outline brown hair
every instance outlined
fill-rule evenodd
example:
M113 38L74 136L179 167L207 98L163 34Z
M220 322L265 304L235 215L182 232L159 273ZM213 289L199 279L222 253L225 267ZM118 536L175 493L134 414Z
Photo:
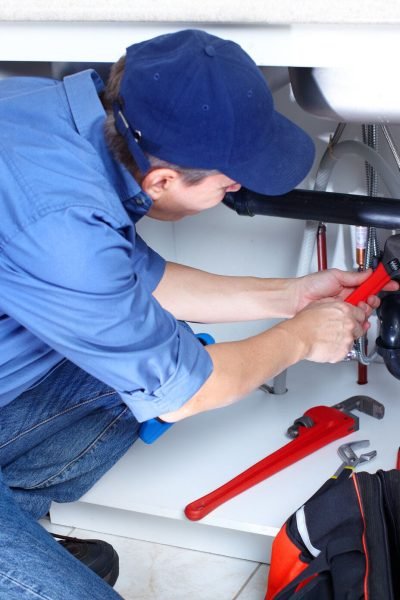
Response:
M124 139L116 130L114 117L112 106L115 101L122 103L119 96L120 84L123 76L125 65L125 56L123 56L111 67L110 74L104 91L102 95L102 101L106 112L105 131L105 135L108 146L115 156L135 177L139 182L143 176L130 152ZM216 170L197 169L182 167L168 162L146 153L146 155L151 165L150 170L158 168L168 168L172 169L182 176L182 180L188 185L194 185L201 182L205 177L220 173Z

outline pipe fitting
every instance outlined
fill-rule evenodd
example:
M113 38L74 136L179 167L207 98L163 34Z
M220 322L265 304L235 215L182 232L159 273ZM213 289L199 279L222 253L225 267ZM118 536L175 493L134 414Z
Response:
M380 322L380 334L376 341L377 352L383 359L387 368L392 375L400 380L400 292L392 292L386 294L382 299L381 304L377 312Z

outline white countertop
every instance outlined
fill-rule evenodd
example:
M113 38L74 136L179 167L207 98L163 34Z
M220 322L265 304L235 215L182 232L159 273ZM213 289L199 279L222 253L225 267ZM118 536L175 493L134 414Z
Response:
M0 20L9 21L101 21L161 22L168 23L174 22L255 24L259 25L272 24L395 24L400 22L400 3L396 0L304 0L300 1L286 0L250 0L246 2L239 0L204 0L194 3L183 0L149 0L145 2L128 2L124 0L115 0L111 3L107 0L28 0L4 0L0 8Z
M150 0L144 2L121 0L62 0L4 0L0 5L0 61L101 62L114 62L123 54L128 46L152 37L184 28L201 28L226 39L230 39L241 45L260 66L340 67L357 66L363 63L380 68L383 60L392 66L394 73L397 68L398 43L400 32L400 2L396 0L304 0L297 2L290 0L204 0L195 4L184 0Z
M379 468L394 469L399 441L397 434L400 412L399 396L400 383L388 373L384 364L375 364L369 367L369 383L362 386L357 384L357 368L355 362L332 365L322 365L304 362L289 369L287 383L289 390L286 394L275 396L256 391L246 400L219 411L206 413L177 425L151 446L138 442L80 501L177 519L184 519L183 508L189 503L218 487L290 441L285 435L287 428L310 407L320 405L332 405L354 395L369 395L385 405L385 419L378 420L357 411L352 412L360 419L360 430L332 443L222 505L203 519L202 523L220 527L232 527L274 536L286 517L305 501L341 465L336 449L345 442L366 439L372 441L369 450L378 450L377 458L359 469L373 473ZM121 497L118 480L127 482ZM154 495L155 484L164 493ZM134 477L129 476L134 466Z
M259 66L340 67L354 67L368 63L372 82L374 68L380 69L383 62L396 73L400 28L400 21L396 24L317 24L296 23L283 25L278 24L224 23L203 23L192 21L179 22L155 21L151 22L117 21L89 21L3 20L6 12L4 5L0 8L0 61L91 62L113 62L123 55L126 48L132 44L163 34L186 28L198 27L222 38L231 40L241 45Z

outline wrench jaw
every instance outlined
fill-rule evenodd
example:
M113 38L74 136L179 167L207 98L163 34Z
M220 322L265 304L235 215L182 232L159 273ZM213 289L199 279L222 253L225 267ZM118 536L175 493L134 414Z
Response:
M369 396L356 395L350 397L345 400L330 407L331 408L338 410L352 419L352 426L348 433L359 430L359 417L351 411L356 410L377 419L383 419L385 411L384 405ZM287 430L286 434L289 438L294 439L300 436L302 432L308 429L312 429L316 424L314 419L308 413L311 411L306 411L306 413L295 420L293 424Z
M377 451L370 451L370 452L362 454L360 457L360 459L358 464L362 464L363 463L368 462L377 456Z
M349 398L337 404L333 405L333 408L336 408L344 412L351 413L351 416L355 416L350 412L355 409L356 409L363 413L378 419L383 419L385 411L384 407L381 403L374 399L368 396L356 395Z
M355 451L357 449L368 447L370 443L369 440L360 440L346 443L341 445L338 449L338 454L341 459L343 463L350 464L355 461L359 458Z
M357 449L368 447L370 443L369 440L360 440L341 445L338 449L338 454L342 461L342 464L334 475L335 479L345 469L349 469L352 473L358 465L368 462L377 456L377 452L375 450L358 455L355 451Z

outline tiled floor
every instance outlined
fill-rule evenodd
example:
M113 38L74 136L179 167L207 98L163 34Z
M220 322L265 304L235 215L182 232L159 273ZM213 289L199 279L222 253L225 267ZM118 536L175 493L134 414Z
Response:
M97 537L111 543L119 554L120 560L120 575L115 588L124 600L194 600L263 600L265 595L268 567L254 562L151 543L126 538L63 527L54 527L46 521L41 522L48 529L62 534L85 538Z

